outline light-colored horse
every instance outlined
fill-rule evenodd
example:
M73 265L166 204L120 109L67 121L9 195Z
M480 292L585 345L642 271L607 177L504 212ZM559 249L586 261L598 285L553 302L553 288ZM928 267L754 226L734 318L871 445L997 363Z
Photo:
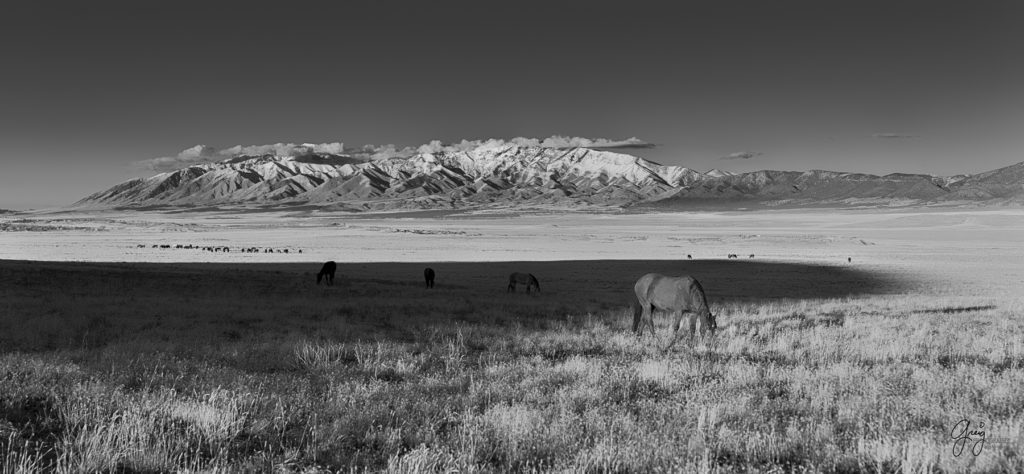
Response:
M516 272L509 275L508 292L514 292L517 284L526 284L526 293L530 293L530 288L533 287L539 292L540 292L539 282L533 274Z
M653 312L659 310L672 313L674 318L671 322L671 339L664 349L668 350L678 340L682 326L684 313L690 313L686 323L687 330L690 340L696 334L703 336L709 333L713 335L717 327L716 318L710 311L704 290L697 280L689 276L672 277L651 273L641 277L634 286L635 293L634 306L634 320L633 329L638 335L642 335L645 326L649 326L652 334L655 334L653 319Z

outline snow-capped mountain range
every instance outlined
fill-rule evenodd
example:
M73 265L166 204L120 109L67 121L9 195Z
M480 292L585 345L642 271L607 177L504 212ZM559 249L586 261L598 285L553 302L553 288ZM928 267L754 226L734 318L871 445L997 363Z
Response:
M356 210L411 209L441 209L520 205L685 207L710 205L746 206L752 203L769 206L922 204L955 201L1023 202L1024 190L1024 163L972 176L942 177L914 174L875 175L824 171L762 171L736 174L714 169L705 173L678 166L664 166L627 154L581 147L562 149L491 140L469 149L446 149L371 161L342 154L315 152L294 156L240 154L220 161L195 164L147 178L130 180L80 200L75 207L106 207L284 205L306 204Z

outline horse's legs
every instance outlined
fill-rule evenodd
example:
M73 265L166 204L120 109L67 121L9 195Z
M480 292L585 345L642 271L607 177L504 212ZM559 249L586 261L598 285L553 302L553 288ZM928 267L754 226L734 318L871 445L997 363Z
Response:
M664 349L666 351L670 349L678 340L680 335L680 330L682 326L683 317L686 312L685 310L679 310L673 313L674 318L671 323L670 330L671 333L669 342Z
M641 326L642 318L642 313L643 309L641 304L638 299L632 302L633 316L634 319L632 329L635 334L640 335Z
M656 336L653 320L653 306L648 302L644 302L642 305L639 327L639 331L638 335L642 337L645 327L649 327L652 336Z
M691 311L688 321L688 336L689 344L692 348L695 337L699 336L697 332L700 324L699 318L699 314Z
M646 322L646 317L647 305L641 303L637 303L637 305L634 309L634 331L638 337L642 337Z

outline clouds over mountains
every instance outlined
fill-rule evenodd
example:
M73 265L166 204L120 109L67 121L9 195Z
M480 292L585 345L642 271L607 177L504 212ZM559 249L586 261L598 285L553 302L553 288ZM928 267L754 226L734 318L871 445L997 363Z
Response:
M277 143L278 144L244 146L240 145L219 150L206 145L197 145L179 152L176 156L161 157L135 162L136 167L158 171L168 171L178 169L196 164L210 163L245 155L254 156L270 154L277 156L303 156L313 154L344 154L344 143L337 142L333 143L311 144Z
M719 158L721 160L735 160L740 159L745 160L760 156L764 154L761 152L756 152L744 151L730 154Z
M897 133L876 133L872 135L871 134L871 138L880 139L901 140L918 138L916 135Z
M198 145L184 150L173 156L153 158L134 163L135 167L162 172L174 170L196 164L212 163L242 156L252 156L271 155L285 157L307 156L315 154L343 155L367 161L373 161L392 158L405 158L424 153L436 153L444 151L464 151L474 149L484 145L500 145L505 143L544 148L652 148L654 145L634 137L623 140L613 140L601 138L567 137L555 135L544 139L519 137L508 140L499 139L477 140L463 140L457 143L445 144L438 140L416 147L398 147L392 144L382 145L366 145L355 148L348 148L341 142L314 144L279 143L264 145L235 146L219 150L206 145Z

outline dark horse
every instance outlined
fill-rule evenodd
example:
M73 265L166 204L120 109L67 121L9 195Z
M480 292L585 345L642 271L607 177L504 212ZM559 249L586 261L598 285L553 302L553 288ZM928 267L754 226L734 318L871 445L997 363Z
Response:
M426 288L433 288L434 286L435 272L432 268L428 267L424 271L424 276Z
M328 261L324 263L320 271L317 276L317 284L320 284L321 280L326 279L325 283L328 285L333 285L333 282L336 271L336 263L333 261Z
M539 282L533 274L516 272L509 275L508 292L515 292L516 284L526 284L526 293L530 293L530 288L533 287L539 292L540 292Z
M686 323L686 329L691 339L696 333L703 335L710 332L712 336L717 328L716 317L710 312L704 290L697 280L689 276L671 277L652 273L643 276L635 283L634 316L633 329L638 335L642 335L644 327L649 326L652 334L654 334L653 311L658 310L671 313L675 316L670 326L672 333L670 341L664 349L669 349L678 340L682 326L684 313L690 313Z

